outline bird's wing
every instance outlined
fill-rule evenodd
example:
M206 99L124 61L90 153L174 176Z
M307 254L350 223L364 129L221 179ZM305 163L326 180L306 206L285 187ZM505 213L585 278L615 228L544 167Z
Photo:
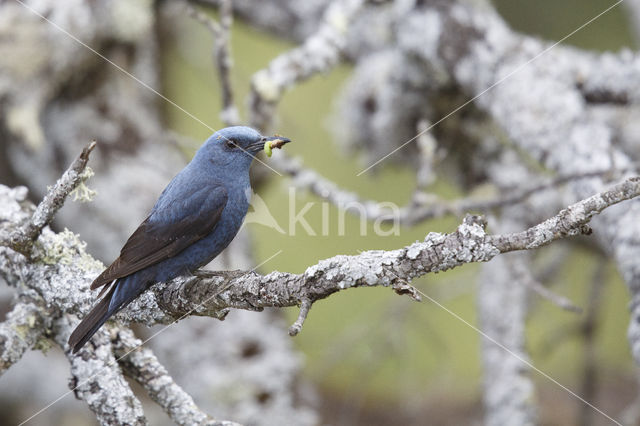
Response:
M116 279L121 278L176 255L197 241L211 233L219 221L223 210L227 202L227 192L222 185L208 185L200 188L189 196L180 201L176 201L163 208L155 209L130 237L122 249L119 257L99 276L92 283L91 290L110 283Z

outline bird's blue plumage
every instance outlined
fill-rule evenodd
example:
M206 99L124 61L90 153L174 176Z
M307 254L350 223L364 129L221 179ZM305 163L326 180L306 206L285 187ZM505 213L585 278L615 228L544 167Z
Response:
M240 228L248 209L251 190L249 178L249 169L255 154L263 149L265 141L275 138L266 138L251 128L239 126L223 129L213 134L202 146L191 161L165 188L147 218L128 240L121 252L120 257L93 282L92 288L111 286L105 297L80 324L71 336L69 342L75 353L91 337L108 318L133 300L154 283L169 280L185 273L189 273L211 261L232 241Z

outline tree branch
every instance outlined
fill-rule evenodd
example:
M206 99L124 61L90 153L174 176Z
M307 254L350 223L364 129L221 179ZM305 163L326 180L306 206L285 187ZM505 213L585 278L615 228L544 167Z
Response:
M44 334L50 323L51 318L44 310L44 308L34 301L20 300L7 315L6 320L0 324L0 375L6 371L9 367L21 359L25 352L33 347Z
M118 318L150 324L167 323L187 315L205 315L223 318L229 308L259 310L265 307L297 306L303 300L314 302L346 288L378 285L396 287L426 273L447 270L466 263L487 261L500 253L538 248L557 239L591 232L587 224L595 214L612 205L637 196L640 192L639 178L630 178L608 190L576 203L540 224L519 233L496 235L486 235L482 218L468 216L452 234L430 233L423 241L392 251L366 251L356 256L335 256L310 267L302 274L273 272L265 276L239 272L200 273L194 276L180 277L170 282L156 285L121 313ZM51 269L45 264L30 264L34 280L25 284L35 289L46 301L69 313L85 312L91 307L93 296L86 290L88 283L84 276L89 270L92 277L100 267L84 252L78 240L67 235L49 233L42 243L44 253L51 251L50 245L72 244L73 248L66 251L56 248L54 252L65 260L57 262L59 268ZM12 269L24 267L24 261L0 250L0 267L7 275L7 282L14 285L21 281L19 274L11 274ZM57 274L68 274L81 277L78 282L71 282L67 276L63 279Z
M344 189L314 170L304 167L300 160L289 157L286 153L280 152L270 160L275 168L292 178L292 184L298 188L305 190L339 208L356 215L362 214L364 218L370 221L378 221L389 222L396 220L401 225L413 226L428 220L449 215L455 215L459 216L469 212L487 213L496 209L517 204L540 192L583 179L608 176L628 173L636 169L636 165L618 170L607 169L576 173L544 179L539 182L509 190L501 191L498 195L481 199L474 197L469 197L452 200L446 200L430 194L424 194L428 202L420 201L415 199L399 209L392 210L379 201L363 199L355 193Z
M527 313L526 302L526 288L523 283L518 281L518 277L507 264L513 257L526 257L525 252L498 258L483 266L478 284L477 299L479 328L495 342L483 337L481 343L484 383L483 401L484 405L484 423L488 425L504 425L509 424L528 425L537 423L537 406L535 400L535 389L529 366L523 364L513 353L525 360L529 358L525 341L525 326ZM495 341L499 342L503 347L496 345Z
M185 392L172 378L150 349L142 348L143 342L136 338L130 330L122 328L112 330L112 343L116 357L125 374L139 383L147 392L151 399L164 409L174 423L178 425L229 426L240 426L235 422L215 420L198 408L190 395Z
M500 253L537 248L561 238L591 232L587 225L592 217L612 205L640 195L640 178L631 178L607 190L572 205L555 216L525 231L510 234L486 235L482 218L469 215L452 234L430 233L424 240L396 250L386 251L366 251L356 256L335 256L310 267L302 274L274 272L264 276L255 273L231 272L208 273L202 272L190 277L180 277L168 283L158 284L118 315L119 319L149 323L168 322L187 315L207 315L223 317L229 308L260 310L265 307L295 306L303 301L303 312L293 328L299 328L310 304L344 289L354 287L386 286L396 289L417 277L432 272L444 271L466 263L488 261ZM55 234L48 230L41 235L39 246L45 260L55 253L57 259L46 262L31 262L10 250L0 248L0 267L8 283L14 285L21 283L34 290L49 304L65 312L82 312L89 309L93 297L87 289L88 279L101 268L85 254L80 242L67 233ZM115 422L144 423L139 403L113 367L114 359L104 330L93 340L95 347L87 347L77 357L70 357L77 395L86 400L90 407L104 423ZM72 325L64 314L52 331L57 343L64 347ZM18 205L4 199L14 194L10 191L1 191L3 203L11 211ZM31 280L23 281L19 272L29 268ZM107 407L130 407L127 412L114 412ZM6 222L0 230L9 230ZM105 404L105 399L119 399Z
M273 272L264 276L251 272L246 274L239 271L208 273L202 272L194 276L177 278L170 282L158 284L124 311L128 320L148 323L169 322L190 315L204 315L224 318L229 308L252 310L261 310L266 307L283 307L296 306L303 301L308 304L327 297L336 292L353 287L389 286L394 287L431 272L445 271L467 263L488 261L500 253L538 248L562 238L592 232L587 225L593 216L610 206L640 195L640 178L630 178L608 190L571 205L553 217L524 231L510 234L487 235L484 230L485 222L481 217L467 216L457 230L451 234L431 233L424 240L396 250L386 251L366 251L354 256L339 255L319 262L300 274ZM165 314L158 316L158 308ZM295 327L302 324L297 321Z
M316 32L308 37L303 44L279 56L272 61L267 68L257 72L252 79L249 103L251 110L251 125L264 131L271 122L277 103L286 89L318 73L332 69L341 59L346 42L346 34L349 23L355 14L362 6L364 0L335 0L327 7L321 24Z
M202 12L190 3L186 2L188 12L192 17L201 23L210 31L214 38L213 58L218 70L218 75L222 93L222 110L220 113L220 119L228 126L238 125L240 122L239 114L234 102L233 90L230 75L233 63L230 51L230 39L231 27L233 23L233 10L231 0L220 0L218 6L220 17L220 22L218 22L206 14Z
M301 330L304 323L312 306L312 302L308 299L302 299L300 303L300 308L299 315L297 319L294 323L289 329L289 335L294 336L298 334Z
M587 225L593 216L601 212L606 208L622 201L636 197L639 193L640 187L640 177L632 177L606 191L600 193L574 204L563 210L557 215L525 231L501 236L499 235L492 237L492 242L500 252L538 248L560 238L581 234L591 234L591 230Z
M143 412L141 403L134 394L119 370L107 333L103 330L98 331L92 340L92 344L82 348L78 354L72 355L66 341L77 322L68 315L64 315L54 322L53 336L57 344L64 349L71 366L72 378L68 385L78 399L83 399L102 425L124 424L131 425L144 425L148 424Z
M512 275L517 278L517 280L543 298L549 301L564 310L576 313L582 313L583 309L575 304L565 296L558 294L546 287L532 275L530 265L524 261L524 259L519 258L513 260L508 266L511 270Z
M8 246L26 256L30 256L33 244L42 231L42 229L52 221L54 216L63 205L68 195L87 177L84 173L91 151L97 146L94 140L86 146L80 154L51 189L47 193L36 209L30 221L20 229L15 231L9 238L8 242L0 241L0 245Z
M638 52L622 51L616 54L596 54L527 37L513 31L487 2L481 7L464 2L452 2L446 4L426 5L405 17L398 25L398 44L405 54L423 61L425 67L443 70L466 95L468 100L459 105L454 112L471 103L490 116L504 131L518 150L548 170L563 174L578 173L597 169L627 168L637 155L637 149L624 151L625 146L617 143L615 133L607 123L593 118L594 103L603 102L621 104L638 102ZM637 204L628 209L618 209L598 221L598 244L612 255L631 293L631 318L628 335L636 363L640 362L640 275L637 259L640 255L640 248L633 237L640 229ZM602 189L604 180L595 178L570 184L563 195L570 199L581 199ZM434 29L433 34L422 30L426 26ZM601 12L617 7L617 2ZM531 88L523 92L522 87Z

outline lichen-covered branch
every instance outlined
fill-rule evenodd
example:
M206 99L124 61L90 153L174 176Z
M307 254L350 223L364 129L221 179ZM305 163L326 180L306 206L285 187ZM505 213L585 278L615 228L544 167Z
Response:
M198 315L217 315L229 308L252 310L260 310L266 307L278 307L295 306L305 299L312 302L325 298L336 292L349 288L377 286L389 286L408 281L427 273L447 270L465 263L486 261L499 254L499 250L488 242L489 237L485 234L482 219L469 215L455 233L448 234L430 233L424 240L400 249L388 251L366 251L354 256L339 255L322 261L310 267L302 274L273 272L264 276L254 273L215 273L203 278L203 273L196 276L179 278L171 282L157 285L153 291L155 298L140 299L140 305L131 310L131 318L138 321L146 321L150 319L144 312L151 311L145 304L150 302L157 303L162 310L169 315L169 319L182 317L187 314Z
M236 422L215 420L198 408L190 395L185 392L172 378L150 349L142 347L143 342L136 338L129 329L113 329L112 336L112 343L116 357L125 374L139 383L147 392L151 399L164 409L175 424L180 425L227 426L239 426Z
M424 240L396 250L386 251L366 251L356 256L335 256L310 267L302 274L274 272L264 276L254 273L230 272L202 273L189 277L180 277L170 282L156 285L120 314L118 318L152 324L171 322L186 315L206 315L224 318L229 308L257 310L267 307L297 306L303 300L314 302L346 288L374 286L396 286L428 273L447 270L466 263L487 261L499 254L517 250L535 249L560 238L591 232L587 225L593 216L610 206L640 195L640 178L631 178L607 190L572 205L546 221L524 231L512 234L486 235L483 222L479 217L468 216L454 233L449 234L431 233ZM46 265L27 265L25 261L0 248L0 269L10 271L16 268L31 268L36 281L26 284L34 287L45 300L70 313L85 312L91 307L93 297L87 290L89 280L84 278L87 273L95 274L100 268L87 259L78 241L67 237L60 239L54 234L47 234L42 242L44 251L52 250L46 246L53 244L72 244L75 251L63 251L63 255L85 260L70 261L67 267L53 270ZM79 284L69 277L79 275L83 278ZM17 285L16 278L8 274L10 284ZM55 286L42 285L47 282L56 282Z
M482 353L484 384L483 400L485 424L489 426L524 425L536 424L536 408L534 384L530 377L531 371L528 366L524 366L520 359L514 357L513 352L523 359L528 359L524 329L526 321L526 288L506 265L513 257L524 256L523 252L495 259L483 266L477 294L478 315L480 329L504 346L502 348L486 338L482 339Z
M312 304L311 300L307 299L302 299L300 302L300 308L299 315L296 321L290 326L289 331L289 336L295 336L300 332L305 321L311 308Z
M266 307L280 307L297 306L302 300L307 305L344 289L355 287L383 286L392 287L428 273L448 270L467 263L488 261L500 253L539 248L558 239L592 232L587 223L605 208L640 195L640 178L631 178L607 190L572 205L542 223L521 232L506 234L486 235L482 218L475 216L467 216L457 230L451 234L431 233L424 240L396 250L386 251L366 251L354 256L338 255L310 267L302 274L273 272L264 276L254 273L231 272L201 273L191 277L180 277L168 283L158 284L125 311L127 319L146 323L169 322L187 315L204 315L224 318L229 308L252 310L261 310Z
M24 300L20 300L7 315L6 319L0 324L0 375L15 363L19 361L27 350L31 349L45 333L49 325L50 317L44 308L39 304L33 301Z
M321 24L316 32L307 38L303 44L279 56L272 61L267 68L256 73L252 79L249 103L251 110L251 125L258 129L265 130L271 123L276 105L285 90L297 83L321 72L326 72L338 64L342 56L346 41L346 35L349 24L353 16L362 6L364 0L335 0L327 7Z
M637 105L639 72L637 52L624 51L614 54L610 53L596 54L527 37L510 29L495 10L485 4L480 7L464 2L453 2L444 6L427 6L408 15L398 27L398 43L407 54L424 61L426 67L443 69L467 95L470 102L495 120L519 150L548 170L563 174L589 172L598 169L628 168L637 156L637 147L616 144L614 130L604 120L594 120L592 112L597 105ZM640 268L637 260L640 256L640 247L635 239L628 236L640 233L639 209L636 202L627 209L617 209L596 221L597 241L603 249L611 253L632 295L631 309L632 313L628 334L636 362L640 362ZM602 179L594 178L572 183L565 189L565 199L576 200L601 190L606 183ZM433 28L433 32L419 31L426 26Z
M84 172L88 162L90 153L97 146L95 141L87 145L76 159L62 176L56 183L47 193L35 210L31 219L27 224L20 229L15 231L10 237L9 243L12 248L26 256L30 255L34 240L38 237L44 227L50 223L57 212L62 206L68 195L87 177Z
M640 177L630 178L606 191L592 196L584 200L574 204L563 210L557 215L540 224L519 233L493 236L492 242L500 252L538 248L562 237L581 234L591 234L591 230L587 225L593 216L601 212L606 208L624 200L628 200L637 196L640 189Z
M148 423L144 415L140 401L136 397L118 368L118 364L113 352L108 334L104 331L100 331L92 340L92 344L85 347L75 356L67 348L65 352L70 363L72 378L69 383L69 388L73 391L77 398L85 401L88 406L102 425L126 424L131 425L147 425ZM69 316L64 315L55 321L52 332L54 341L64 349L71 331L78 322L71 320Z
M317 29L321 22L323 13L331 0L307 0L303 2L294 2L277 0L261 1L258 9L254 0L233 0L232 4L236 15L249 22L256 27L285 38L297 41L302 41ZM192 0L207 6L219 7L222 0Z

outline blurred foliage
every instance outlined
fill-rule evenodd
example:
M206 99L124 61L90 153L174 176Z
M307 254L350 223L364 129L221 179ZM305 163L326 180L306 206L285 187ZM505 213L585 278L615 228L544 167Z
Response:
M372 407L406 400L419 404L432 398L452 397L462 401L477 398L480 390L479 336L474 330L427 300L419 304L395 294L389 289L375 288L344 291L314 305L303 331L294 340L306 357L306 373L320 388L346 403ZM414 187L412 170L390 166L356 178L363 165L340 151L328 130L333 104L350 72L349 66L342 66L327 75L315 77L286 94L278 110L277 132L294 140L285 150L303 159L305 165L366 198L406 204ZM314 203L304 217L319 236L310 236L300 225L288 236L289 199L287 178L275 176L259 193L286 234L257 224L249 225L254 236L257 262L267 259L282 248L283 252L260 269L264 272L281 270L299 273L319 260L339 254L357 254L360 250L397 248L423 238L430 231L451 232L459 222L458 217L432 221L410 229L403 228L398 236L377 237L370 222L363 237L357 217L345 215L346 233L338 236L338 217L345 214L305 193L294 198L296 213L307 203ZM213 60L211 35L199 24L187 17L177 22L172 36L164 41L162 62L164 94L217 130L223 125L218 118L221 99ZM584 354L582 337L574 331L585 316L568 313L533 294L527 338L534 365L570 386L579 383ZM576 0L552 1L499 0L494 3L516 29L551 39L562 38L613 2ZM608 265L597 322L597 359L603 371L628 375L633 367L626 338L628 293L613 266ZM251 75L292 45L236 21L232 34L233 80L237 103L243 113ZM415 280L414 285L472 324L476 323L474 285L479 265L468 265L449 272ZM598 49L615 49L631 44L622 9L618 7L566 41L577 46ZM550 286L584 307L598 256L584 250L575 250ZM174 107L167 105L165 111L172 129L195 140L194 148L212 132ZM460 196L456 187L440 180L430 190L446 197ZM322 235L323 208L329 210L329 235ZM540 376L536 377L540 386L554 386ZM568 403L577 404L568 393L559 395ZM289 321L296 319L297 309L287 311ZM561 330L567 330L558 341L553 340Z

